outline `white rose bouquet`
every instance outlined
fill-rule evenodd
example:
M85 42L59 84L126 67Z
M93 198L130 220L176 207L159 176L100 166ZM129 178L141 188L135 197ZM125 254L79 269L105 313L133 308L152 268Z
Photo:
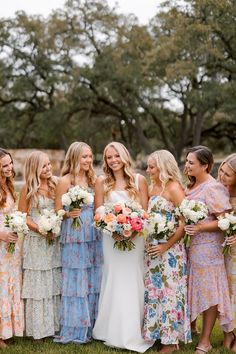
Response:
M185 224L189 225L193 224L197 224L198 222L207 218L208 214L208 209L205 203L201 202L202 201L184 199L178 208L176 208L176 215L183 216L185 220ZM186 246L189 246L190 238L189 234L185 234L184 241Z
M42 235L46 236L49 245L52 245L54 242L53 238L54 236L58 236L60 233L61 224L63 219L63 215L65 214L65 210L59 210L59 211L44 209L37 222L39 231Z
M69 207L69 211L72 211L73 209L80 208L83 206L92 204L94 200L93 194L89 192L85 189L81 187L77 186L73 186L75 187L70 188L68 192L62 195L62 205L66 207ZM80 225L80 218L74 218L72 223L72 227L75 229L79 227Z
M14 213L8 214L5 215L5 221L4 223L6 227L7 227L13 232L18 234L18 236L20 235L24 235L28 233L29 229L26 222L26 218L27 214L19 211L15 211ZM15 243L9 243L8 248L8 252L11 254L13 254L15 250Z
M148 234L148 238L147 240L151 245L155 245L159 244L166 243L170 236L171 236L175 233L177 225L177 220L175 216L174 210L171 206L169 202L167 202L165 198L159 197L155 204L151 208L149 215L149 219L145 221L144 232Z
M225 236L225 240L223 244L222 243L223 249L223 254L230 254L230 245L227 244L227 240L228 238L229 237L236 234L236 216L233 211L230 213L225 213L224 215L220 215L218 218L218 227L223 231Z
M177 223L173 214L169 212L163 213L158 213L160 212L155 213L151 212L149 215L149 219L145 222L144 230L149 234L148 238L151 244L153 245L161 243L166 243L170 236L172 236L176 230Z

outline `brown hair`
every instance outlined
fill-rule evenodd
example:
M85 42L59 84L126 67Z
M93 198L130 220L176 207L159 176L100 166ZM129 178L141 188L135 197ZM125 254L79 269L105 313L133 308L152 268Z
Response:
M194 154L201 165L207 165L207 167L206 172L209 173L211 172L214 162L214 160L212 152L209 148L205 146L199 145L200 146L195 146L191 148L188 149L186 156L187 157L189 153L193 153ZM196 178L193 176L188 176L189 182L188 186L189 188L193 187L196 182Z
M7 191L9 190L13 198L14 202L16 201L16 196L14 188L13 181L15 176L15 172L13 168L12 172L12 176L11 177L7 177L3 182L2 173L0 173L0 206L2 209L5 205L7 197ZM0 169L1 167L1 159L7 155L9 155L11 159L12 163L13 163L12 157L10 153L4 149L2 148L0 148Z

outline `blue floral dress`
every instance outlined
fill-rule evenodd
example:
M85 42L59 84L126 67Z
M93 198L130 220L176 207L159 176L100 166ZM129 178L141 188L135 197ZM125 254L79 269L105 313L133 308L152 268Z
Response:
M191 341L190 319L187 302L187 277L186 254L184 245L182 239L171 247L164 253L153 259L145 252L145 264L146 268L145 281L145 293L144 320L143 335L145 340L160 340L163 345L177 344L180 340L186 343ZM149 211L162 196L152 196L149 202ZM171 202L166 200L168 207L168 211L174 210L174 206Z
M55 342L66 343L70 342L79 343L85 343L91 340L92 334L92 330L97 314L98 301L100 289L101 277L101 269L103 260L102 253L101 233L94 228L93 223L93 204L82 208L80 216L80 222L81 226L77 229L72 228L73 218L65 219L62 224L61 236L60 241L62 245L62 293L60 315L61 332L59 336L55 338Z

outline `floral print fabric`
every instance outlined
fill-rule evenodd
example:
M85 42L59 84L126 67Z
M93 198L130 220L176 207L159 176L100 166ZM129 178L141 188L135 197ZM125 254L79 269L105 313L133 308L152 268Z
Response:
M223 233L219 231L213 232L203 232L191 237L190 246L188 256L189 256L188 269L189 276L188 283L188 293L191 321L193 321L199 314L213 306L217 305L219 321L225 332L232 330L232 315L229 294L229 290L223 255L222 251ZM198 200L204 203L208 206L209 212L208 218L203 221L203 223L215 220L217 216L227 210L231 209L228 193L224 186L213 179L211 179L192 189L186 191L186 198L191 199Z
M179 340L186 343L191 341L190 321L187 300L187 277L186 254L182 239L173 245L169 250L156 258L152 258L145 252L145 263L146 267L145 284L144 326L143 331L144 340L156 340L160 339L162 344L166 345L171 344L178 344ZM150 198L149 205L149 211L160 197L155 196ZM174 205L169 202L169 210L174 210Z
M9 254L7 250L7 243L3 241L0 241L0 338L4 340L12 337L13 336L23 336L24 324L24 317L23 302L21 299L21 285L22 281L21 262L20 249L18 243L15 246L15 250L13 254ZM14 206L14 202L10 194L7 197L7 204L5 208L1 209L0 214L0 229L4 231L4 219L6 214L11 212Z

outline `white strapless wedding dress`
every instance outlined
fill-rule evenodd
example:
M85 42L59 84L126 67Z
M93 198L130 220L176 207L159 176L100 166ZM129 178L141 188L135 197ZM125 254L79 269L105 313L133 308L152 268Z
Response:
M98 316L93 331L93 338L104 341L106 345L136 351L142 353L152 346L154 342L145 342L141 333L143 324L144 304L144 241L142 237L137 236L133 241L135 244L135 249L128 251L122 251L113 248L114 244L113 238L107 235L103 235L104 265L99 304ZM109 195L107 202L115 203L130 200L127 191L112 191Z

